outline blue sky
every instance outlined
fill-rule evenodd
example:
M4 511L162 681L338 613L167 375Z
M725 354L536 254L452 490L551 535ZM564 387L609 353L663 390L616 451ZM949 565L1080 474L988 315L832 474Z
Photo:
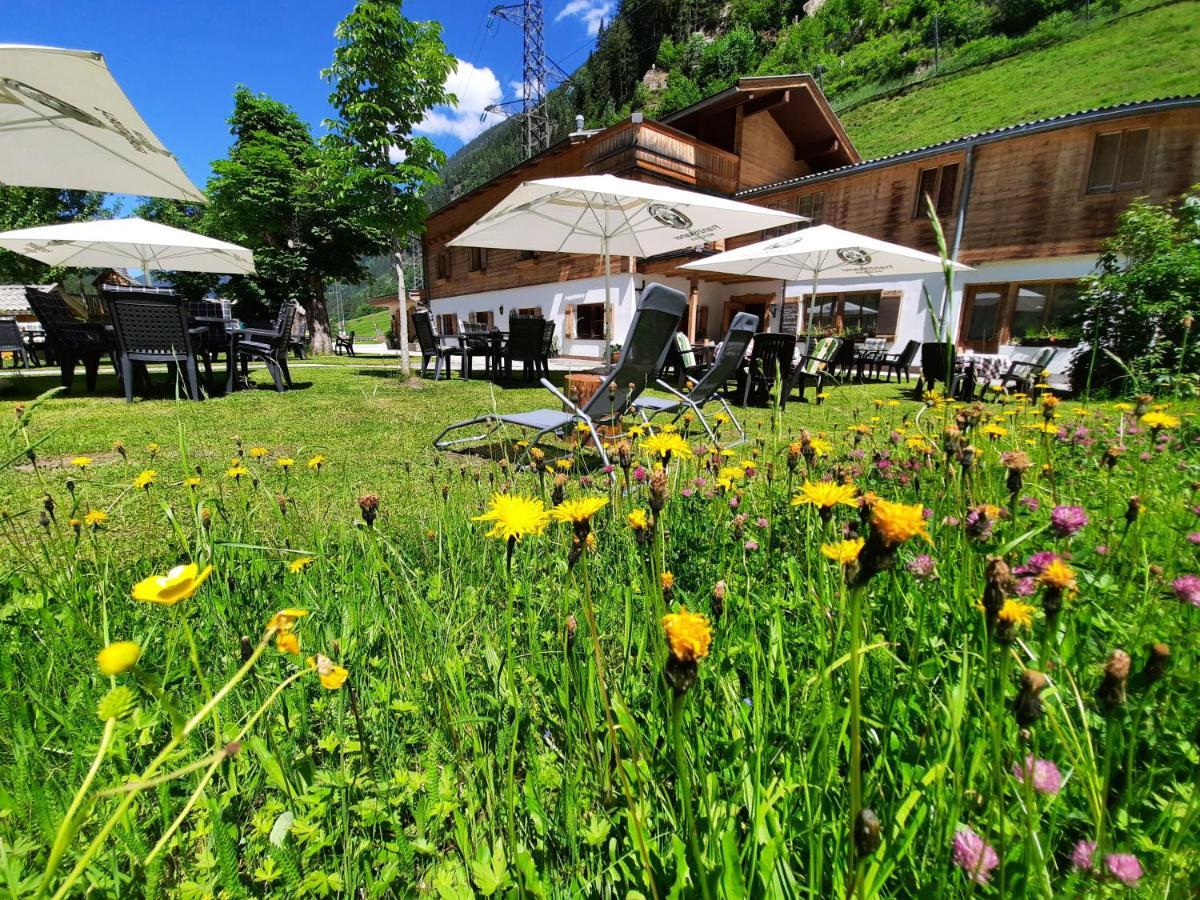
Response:
M202 186L210 174L209 163L223 156L230 141L227 124L234 88L240 83L291 105L316 128L329 113L327 85L318 74L332 59L334 26L352 6L352 0L156 0L1 0L0 43L29 43L100 51L135 107L196 183ZM487 104L521 96L521 35L517 26L496 20L488 27L489 13L498 0L407 0L403 7L408 18L441 20L447 48L462 62L448 87L459 96L459 109L439 109L429 116L422 129L444 149L451 152L487 126L478 119ZM570 72L586 58L600 21L611 13L616 0L545 0L545 39L547 54Z

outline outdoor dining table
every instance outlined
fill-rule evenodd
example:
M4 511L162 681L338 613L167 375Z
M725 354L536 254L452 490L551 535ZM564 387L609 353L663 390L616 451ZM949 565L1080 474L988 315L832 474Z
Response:
M472 378L472 355L469 351L468 344L472 341L488 340L487 356L490 360L493 380L497 380L499 376L499 364L502 359L509 332L494 329L486 332L468 333L462 333L444 336L457 338L462 358L462 373L464 378L468 379Z
M1011 360L1000 354L984 353L965 351L955 358L955 371L964 375L961 392L968 398L973 394L977 386L985 387L993 381L1000 378L1008 369Z
M227 350L227 364L226 393L231 394L243 386L237 374L237 346L241 333L241 322L231 318L198 316L191 319L207 329L214 349L224 342Z

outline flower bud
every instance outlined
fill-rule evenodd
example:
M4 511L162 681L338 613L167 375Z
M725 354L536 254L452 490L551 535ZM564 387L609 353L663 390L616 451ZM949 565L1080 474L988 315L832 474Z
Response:
M1027 668L1023 673L1021 683L1014 701L1014 716L1018 725L1024 728L1031 726L1042 716L1043 706L1040 695L1047 683L1045 675L1038 671Z
M668 476L665 468L659 468L654 471L650 478L649 489L649 506L656 513L660 512L664 506L667 498L668 482Z
M724 580L720 580L714 586L712 592L712 604L711 608L713 619L718 620L723 616L727 591L727 587Z
M1148 656L1141 674L1142 684L1147 687L1162 679L1166 672L1170 656L1170 648L1164 643L1153 643L1148 646Z
M1118 648L1112 651L1105 666L1103 679L1097 693L1098 700L1107 713L1113 713L1126 702L1126 686L1131 666L1131 660L1126 652Z
M369 494L358 498L358 503L362 518L368 527L372 527L377 515L379 500L378 496L373 494ZM443 486L443 498L444 500L448 492L448 486Z
M856 848L860 857L864 857L869 855L879 848L881 841L881 825L877 815L872 809L863 807L856 817L854 827L854 839Z

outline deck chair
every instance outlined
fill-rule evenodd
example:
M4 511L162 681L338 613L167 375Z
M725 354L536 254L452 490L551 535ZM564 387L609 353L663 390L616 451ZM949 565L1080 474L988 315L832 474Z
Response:
M1055 347L1044 347L1030 360L1013 360L1010 364L1008 370L991 383L997 384L1007 394L1010 383L1015 390L1028 394L1034 394L1034 385L1041 380L1041 373L1050 366L1056 354ZM980 391L982 395L990 385L980 385Z
M443 450L459 445L485 441L506 424L535 432L518 462L524 462L541 439L551 433L561 434L578 423L584 423L604 465L608 465L608 459L596 426L617 424L660 370L670 343L685 310L686 299L683 293L656 283L647 286L640 300L618 361L593 394L582 406L576 406L545 377L539 382L563 404L563 409L539 409L528 412L511 414L490 413L446 427L433 442L435 448ZM481 425L488 426L484 432L457 438L448 437L452 432Z
M719 402L738 433L738 439L724 446L735 446L745 441L745 432L721 393L727 381L733 378L759 325L759 316L740 311L734 316L719 352L707 371L698 379L688 376L691 391L685 395L660 378L657 382L659 387L673 395L674 399L643 396L636 399L632 405L647 425L659 414L674 414L672 422L677 421L687 410L693 412L711 440L719 445L718 437L702 412L702 407L712 400Z
M806 387L810 382L814 387L814 394L818 395L817 402L819 404L825 377L833 378L832 370L836 359L844 344L843 340L835 337L825 337L818 341L812 354L801 356L785 392L781 406L785 404L793 389L798 389L800 402L806 402L804 398Z

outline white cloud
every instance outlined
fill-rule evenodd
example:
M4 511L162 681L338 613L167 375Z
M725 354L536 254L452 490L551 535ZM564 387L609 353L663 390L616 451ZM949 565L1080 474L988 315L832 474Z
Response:
M457 104L431 110L416 127L416 131L432 135L447 135L455 137L464 143L470 140L503 117L503 113L486 111L487 106L502 101L504 92L493 71L487 67L477 67L466 61L459 59L457 69L446 78L446 90L457 97Z
M556 22L568 17L578 18L586 27L589 36L597 36L601 24L608 16L612 9L612 3L601 0L571 0L555 17Z
M509 82L509 87L515 99L524 99L526 96L526 82L519 80L514 80Z

